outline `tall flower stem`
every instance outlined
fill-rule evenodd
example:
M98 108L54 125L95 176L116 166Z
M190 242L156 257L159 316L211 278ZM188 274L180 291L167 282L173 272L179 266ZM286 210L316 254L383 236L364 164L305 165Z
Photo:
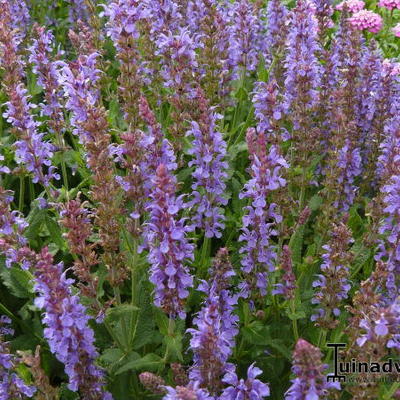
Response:
M24 176L20 176L19 199L19 211L23 211L24 204L25 186L25 178Z

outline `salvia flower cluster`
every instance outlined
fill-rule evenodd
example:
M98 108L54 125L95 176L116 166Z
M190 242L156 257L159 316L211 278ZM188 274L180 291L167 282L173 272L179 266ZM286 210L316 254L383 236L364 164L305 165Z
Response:
M360 1L302 0L109 0L26 1L0 0L0 399L70 400L260 400L268 398L301 400L344 399L389 399L399 397L398 382L388 383L361 372L362 382L329 382L329 343L340 341L347 345L340 353L344 360L382 363L398 355L400 348L400 123L399 0Z

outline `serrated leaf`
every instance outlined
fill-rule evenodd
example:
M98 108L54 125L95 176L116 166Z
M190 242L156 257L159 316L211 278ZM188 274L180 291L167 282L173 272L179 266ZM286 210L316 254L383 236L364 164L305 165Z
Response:
M135 312L139 310L139 308L133 305L129 304L123 304L118 306L110 308L107 310L106 317L107 322L117 322L121 320L122 318L129 317L130 319L131 313Z
M46 210L37 208L34 208L27 219L29 224L28 228L25 231L25 236L28 240L32 240L36 238L39 234L42 226L45 221L46 214Z
M9 289L12 295L19 298L30 298L33 292L32 275L27 271L23 270L18 267L13 267L9 268L3 267L0 273L3 280L4 285Z
M65 245L65 242L64 242L59 224L56 222L47 214L45 217L45 223L48 230L50 234L52 240L58 247L62 249Z
M311 211L315 211L319 209L319 208L323 202L323 201L322 197L318 195L313 195L310 200L308 205Z
M141 358L127 363L116 371L115 376L131 370L136 371L141 370L152 371L157 369L163 362L161 357L153 353L150 353L145 355L145 356Z
M304 235L305 226L301 224L293 234L290 240L289 245L290 248L292 252L292 257L293 263L298 264L300 264L302 260L303 241Z
M178 333L172 336L165 336L164 338L164 342L167 348L167 351L173 361L180 360L178 361L183 362L182 349L182 335Z

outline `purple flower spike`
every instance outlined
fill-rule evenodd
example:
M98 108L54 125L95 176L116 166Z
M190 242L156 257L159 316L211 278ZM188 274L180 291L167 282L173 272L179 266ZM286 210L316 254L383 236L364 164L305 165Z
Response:
M36 392L36 388L25 384L23 380L13 371L19 361L17 357L10 353L10 344L6 340L5 336L14 335L14 330L10 328L11 320L5 316L0 316L0 400L6 400L23 399L27 397L31 398Z
M185 220L177 216L184 207L182 196L176 198L176 179L170 173L163 163L157 168L153 183L153 187L150 194L150 201L147 207L150 217L145 234L150 248L148 258L151 265L150 280L155 286L155 297L154 302L156 306L161 308L171 317L185 318L184 301L189 295L188 289L192 287L193 279L184 263L188 260L193 260L194 246L187 241L186 234L190 229L185 225Z
M43 140L44 133L38 133L38 123L35 122L31 114L31 109L35 108L33 104L29 102L27 91L23 85L19 84L10 94L10 99L6 104L7 110L2 114L14 128L17 134L20 139L14 143L16 149L15 154L16 162L25 166L28 172L32 173L34 183L39 182L48 187L51 179L60 179L60 175L55 172L55 168L51 163L51 159L53 155L54 147L52 144Z
M223 392L219 400L235 400L239 399L260 400L270 396L270 391L269 386L258 379L255 379L263 372L252 364L247 371L247 380L239 379L234 371L228 372L223 379L223 382L229 385Z
M240 198L246 198L251 200L250 206L245 207L246 213L242 221L243 226L239 241L246 243L239 251L245 254L241 262L246 281L241 286L244 296L248 296L252 290L254 295L258 292L263 297L266 293L267 289L268 273L275 270L276 251L270 239L278 234L274 227L283 219L277 212L275 203L267 204L269 193L284 186L286 182L280 175L280 170L289 166L279 153L277 147L272 145L268 151L264 132L257 134L254 129L249 129L247 136L251 162L251 178L240 195Z
M285 395L285 400L315 400L327 398L328 392L331 389L340 389L340 384L336 382L334 383L328 383L324 371L327 367L327 365L322 364L322 354L319 348L312 345L303 339L299 339L296 344L293 354L293 365L292 370L296 377L296 378L292 380L292 384Z
M65 371L69 378L69 389L73 391L79 391L84 399L93 400L112 400L111 395L104 391L103 372L94 363L98 355L94 343L94 332L88 325L89 317L84 306L80 304L79 297L71 293L71 286L74 281L66 277L62 264L54 264L52 256L45 247L38 256L35 272L35 289L39 295L35 301L35 305L44 311L43 321L46 326L43 333L49 343L50 349L65 366Z
M223 248L218 251L210 272L212 280L211 285L206 281L202 281L198 288L208 295L202 308L194 320L194 324L196 328L188 330L192 337L190 342L190 346L194 354L194 363L189 374L189 378L200 383L202 387L206 387L211 394L216 394L222 389L221 384L221 379L224 374L232 369L233 365L227 362L231 354L235 344L235 337L238 332L237 325L238 321L238 317L233 314L234 306L237 302L237 296L232 294L229 288L229 280L235 274L230 263L227 249Z
M195 227L205 229L205 236L209 238L214 237L221 238L221 229L224 229L224 216L221 207L227 205L227 200L223 197L226 187L225 181L227 177L227 172L228 164L223 160L226 156L226 144L222 137L221 133L216 130L216 121L221 117L209 109L203 93L200 92L198 96L200 115L199 122L192 121L191 125L191 129L187 132L187 136L193 136L192 148L188 152L194 157L189 163L189 167L195 166L195 170L192 174L194 181L192 188L193 199L190 203L190 207L195 207L196 213L193 218Z
M296 6L291 13L291 28L288 35L287 46L287 54L285 62L286 71L285 82L285 109L288 110L294 108L296 111L294 117L294 128L297 129L301 119L305 115L298 115L297 111L299 107L306 110L311 110L318 104L319 94L317 90L320 83L321 68L316 54L321 50L318 41L318 22L315 14L316 10L314 3L308 0L299 0Z
M199 388L198 382L190 383L187 387L179 386L175 387L177 388L167 387L164 388L167 390L167 395L163 396L163 400L218 400L213 397L205 390Z

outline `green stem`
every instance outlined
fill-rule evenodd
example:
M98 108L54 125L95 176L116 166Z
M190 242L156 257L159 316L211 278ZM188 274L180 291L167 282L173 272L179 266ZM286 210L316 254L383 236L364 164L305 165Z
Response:
M298 327L297 323L297 319L295 318L292 319L292 326L294 336L296 343L299 338ZM290 305L293 316L294 317L295 311L296 313L295 299L292 299Z
M201 257L200 264L200 268L203 269L207 266L207 259L209 255L210 240L211 239L205 236L204 239L202 247Z
M19 205L18 208L21 213L23 211L24 203L25 185L25 179L22 175L20 178L19 201Z
M394 382L387 393L383 396L383 400L391 400L393 395L394 395L399 388L400 386L400 382Z

